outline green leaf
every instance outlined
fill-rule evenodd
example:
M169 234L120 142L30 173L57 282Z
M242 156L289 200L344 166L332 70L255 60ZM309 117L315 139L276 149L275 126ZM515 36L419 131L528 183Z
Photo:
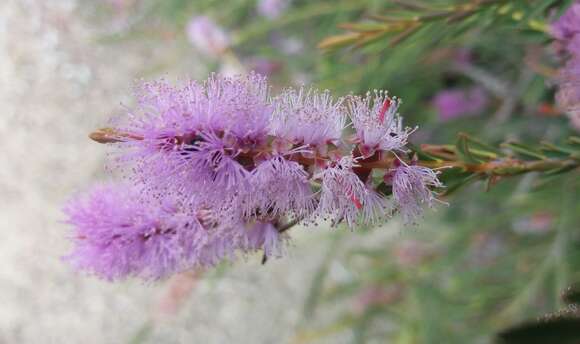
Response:
M540 150L550 157L559 158L567 158L572 154L574 153L574 150L570 149L566 147L558 146L549 142L542 141Z
M460 133L460 135L466 135L466 139L470 141L470 146L482 151L486 151L490 153L494 153L499 156L504 156L503 152L499 149L478 139L463 133Z
M447 196L457 191L461 188L479 179L483 178L483 176L476 174L470 174L469 176L462 179L453 183L448 183L442 195Z
M561 174L574 170L579 167L574 165L568 165L570 166L566 166L545 172L544 175L549 176L553 176Z
M425 152L418 146L412 144L408 144L407 146L412 152L416 154L419 159L419 160L424 161L441 161L441 160L432 155Z
M547 157L539 151L536 150L524 144L515 142L508 142L510 143L505 143L500 146L511 149L514 152L524 157L536 159L547 159Z
M483 160L477 158L471 151L469 147L469 142L467 134L460 133L456 142L457 153L459 154L460 160L469 164L476 164L482 162Z

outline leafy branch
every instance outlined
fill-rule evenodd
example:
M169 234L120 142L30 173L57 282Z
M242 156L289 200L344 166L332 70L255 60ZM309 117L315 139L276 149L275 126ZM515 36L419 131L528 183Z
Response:
M442 178L447 187L445 196L465 185L477 180L486 180L486 188L490 188L503 178L533 172L539 172L548 177L575 170L580 166L580 137L570 137L565 145L558 145L548 142L543 142L537 147L517 142L506 142L497 147L492 146L483 142L464 133L460 133L454 145L421 145L421 147L410 147L415 153L421 165L433 168L443 168Z
M514 1L504 0L471 0L466 3L443 6L434 6L425 2L413 0L412 1L392 0L391 3L396 7L386 15L369 15L368 20L352 23L343 23L338 26L348 32L324 38L317 47L326 50L334 50L346 47L352 47L359 48L383 39L388 39L391 47L397 45L422 29L427 28L430 23L453 24L465 22L487 11L491 11L495 14L500 14L494 18L508 17L513 21L523 24L526 29L545 32L546 26L543 21L535 19L532 16L538 12L538 7L529 8L530 15L513 5ZM548 1L539 8L544 9L553 2Z

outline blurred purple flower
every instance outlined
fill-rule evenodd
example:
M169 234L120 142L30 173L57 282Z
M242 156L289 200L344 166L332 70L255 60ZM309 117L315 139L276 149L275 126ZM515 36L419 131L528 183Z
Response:
M459 48L453 52L453 62L458 65L470 65L473 60L473 56L472 51L466 48Z
M556 94L556 102L561 109L566 112L570 119L573 127L580 131L580 1L575 1L562 16L551 25L551 33L558 42L557 49L559 53L564 53L568 61L560 70L557 80L559 88Z
M580 2L576 1L575 3L570 6L566 12L551 25L550 30L551 34L558 40L562 41L566 41L571 40L575 36L580 33Z
M186 28L186 34L191 44L200 51L205 54L212 56L218 56L224 53L230 47L230 39L227 33L210 18L206 16L197 16L192 18L191 18Z
M441 121L445 121L466 116L472 116L480 114L488 104L488 95L481 87L474 87L466 90L462 89L452 89L441 91L436 95L432 102L437 111Z
M288 8L290 6L291 0L258 0L257 5L257 10L260 15L272 20L276 19L282 15Z
M559 72L558 78L559 88L556 96L556 100L559 107L568 111L580 109L580 60L570 60Z

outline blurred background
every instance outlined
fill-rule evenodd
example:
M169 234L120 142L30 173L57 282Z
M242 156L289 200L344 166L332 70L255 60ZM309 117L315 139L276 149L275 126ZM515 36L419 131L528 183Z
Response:
M98 180L105 180L106 148L88 140L87 134L133 103L132 89L137 81L163 77L172 81L206 78L211 71L234 75L254 70L269 77L275 88L309 83L341 95L382 88L404 100L400 110L408 125L421 127L412 137L413 144L454 144L457 133L464 132L495 145L508 140L536 143L545 140L561 143L580 129L580 119L565 115L554 103L555 73L561 64L546 28L572 1L497 1L457 17L425 16L422 28L390 31L389 24L397 15L407 18L426 4L438 6L469 2L445 0L424 1L178 0L4 0L0 2L0 258L0 343L488 343L495 333L511 325L565 308L560 293L580 278L580 185L577 171L548 177L532 173L499 181L477 182L459 188L417 226L403 227L396 218L384 226L351 232L343 228L294 228L288 257L261 264L260 255L210 271L191 271L154 284L137 281L110 283L77 273L60 259L70 248L61 207L70 196Z

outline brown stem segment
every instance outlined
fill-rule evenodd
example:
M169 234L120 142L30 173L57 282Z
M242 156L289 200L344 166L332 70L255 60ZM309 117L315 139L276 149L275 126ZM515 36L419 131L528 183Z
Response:
M470 164L460 161L452 148L447 145L422 145L423 151L432 153L442 159L438 160L426 161L419 160L415 164L435 169L460 168L467 172L497 176L511 176L533 171L542 172L563 168L576 168L580 166L580 161L573 159L544 159L532 161L526 161L510 158L497 159L476 164ZM110 128L102 128L88 135L93 140L100 143L116 143L134 140L144 140L140 136L128 133L122 133ZM374 169L388 170L393 168L396 160L399 159L392 154L388 153L376 158L361 159L357 163L357 172L369 172ZM305 166L314 166L331 159L327 156L320 156L308 157L301 154L293 154L288 158ZM257 151L244 151L237 156L241 159L251 159L260 154L268 153L268 148Z

